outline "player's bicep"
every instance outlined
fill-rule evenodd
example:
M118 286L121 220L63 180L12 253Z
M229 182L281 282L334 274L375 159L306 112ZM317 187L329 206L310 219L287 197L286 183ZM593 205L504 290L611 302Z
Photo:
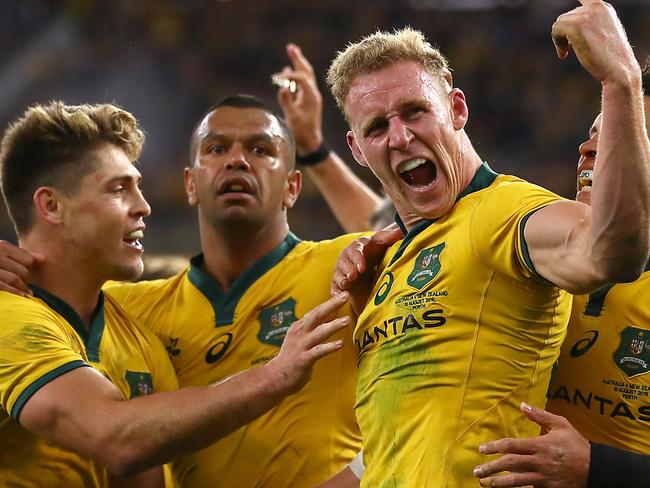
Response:
M573 293L582 293L590 291L603 284L602 278L591 259L591 212L589 206L573 201L558 201L540 209L533 213L525 224L524 235L528 252L536 273L559 287Z
M117 401L121 401L122 397L116 387L96 370L90 367L80 367L58 376L37 390L25 403L18 419L22 426L33 433L86 456L95 457L96 448L100 445L104 429L111 416L111 408Z

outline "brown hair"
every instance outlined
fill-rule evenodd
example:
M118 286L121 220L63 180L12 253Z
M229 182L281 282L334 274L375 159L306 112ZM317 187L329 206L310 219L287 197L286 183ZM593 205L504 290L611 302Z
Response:
M448 62L439 50L431 45L420 31L407 27L391 33L380 31L365 37L355 43L351 43L342 51L338 52L328 71L327 83L345 117L344 102L353 81L357 76L377 71L399 61L412 60L419 62L437 79L443 84L448 68Z
M45 105L36 105L27 109L23 116L12 123L5 131L0 148L0 166L2 193L11 218L18 234L27 232L33 223L33 194L41 186L52 186L71 195L78 190L81 180L94 169L96 163L91 153L105 143L112 144L123 150L132 162L139 156L144 142L144 134L132 114L112 104L69 106L57 100Z

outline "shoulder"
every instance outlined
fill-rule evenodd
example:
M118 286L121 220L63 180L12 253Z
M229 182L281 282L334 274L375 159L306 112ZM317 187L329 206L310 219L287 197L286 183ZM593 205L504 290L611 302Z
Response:
M168 278L128 283L124 282L109 282L104 286L103 291L122 304L126 301L146 299L150 301L173 292L182 284L184 279L187 275L189 268L186 268L175 275Z
M0 329L6 328L7 324L13 324L29 322L46 325L58 321L58 315L40 300L33 297L24 297L6 292L0 292L0 321L3 325Z
M345 234L335 238L318 241L303 241L299 242L289 255L299 257L303 257L311 255L322 255L335 254L336 256L352 242L362 236L367 235L372 235L372 232L367 232L365 233L359 233Z

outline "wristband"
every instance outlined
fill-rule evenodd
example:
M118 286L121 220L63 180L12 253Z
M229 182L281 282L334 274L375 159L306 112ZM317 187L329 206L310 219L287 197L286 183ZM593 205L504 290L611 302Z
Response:
M306 166L313 166L321 162L329 156L331 150L327 144L323 141L319 147L314 151L308 154L304 155L296 155L296 163Z
M645 488L650 487L650 480L648 476L650 461L650 456L636 453L600 444L592 443L591 448L587 488L608 488L625 486L626 487Z
M349 464L348 466L353 473L358 479L362 479L363 474L365 470L365 466L362 459L362 452L361 450Z

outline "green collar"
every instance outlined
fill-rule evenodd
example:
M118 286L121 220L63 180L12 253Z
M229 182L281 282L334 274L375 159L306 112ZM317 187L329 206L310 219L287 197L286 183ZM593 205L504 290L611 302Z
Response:
M477 191L487 188L491 185L499 174L493 171L489 166L487 162L483 162L476 172L469 184L457 197L456 203L466 196ZM415 224L409 231L397 213L396 216L396 222L401 229L405 237L397 251L391 260L389 266L396 262L403 254L410 243L414 240L416 236L436 221L436 219L432 220L423 219Z
M205 257L202 253L190 259L190 267L188 275L189 280L210 302L214 310L216 320L215 327L230 325L234 322L234 315L237 304L243 295L257 280L286 256L300 241L293 233L289 232L283 242L274 249L247 268L233 283L228 292L224 293L217 281L200 269Z
M86 352L89 360L95 362L100 362L99 348L105 326L104 303L104 297L102 292L100 292L98 302L94 312L92 321L89 330L86 326L82 319L71 306L59 298L43 289L30 284L30 288L33 292L35 296L43 301L53 310L59 314L71 325L81 338L86 346Z

